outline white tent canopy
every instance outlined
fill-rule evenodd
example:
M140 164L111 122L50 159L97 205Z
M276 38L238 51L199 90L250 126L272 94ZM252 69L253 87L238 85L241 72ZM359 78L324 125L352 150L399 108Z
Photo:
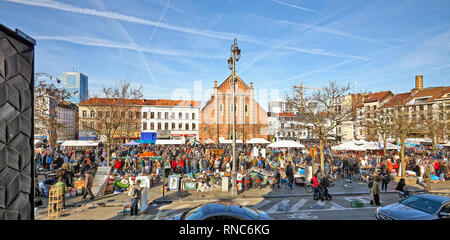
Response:
M35 138L34 143L34 145L38 144L43 143L42 140L36 140Z
M219 143L224 144L232 144L233 141L229 139L227 139L219 138ZM242 140L238 139L236 139L236 143L238 144L242 144L243 143Z
M207 139L202 142L205 144L212 144L215 142L210 139Z
M348 141L336 146L334 146L330 149L337 151L366 151L366 148L361 144L357 144L355 143L359 141L354 140Z
M66 147L93 147L98 146L99 142L98 141L86 140L67 140L69 141L64 141L61 145L61 146Z
M263 138L253 138L251 139L245 143L252 144L266 144L270 143L270 142Z
M160 139L162 140L156 140L155 143L157 145L170 145L174 144L175 145L179 145L184 144L184 140L183 139L177 140L164 140Z
M274 143L268 145L268 147L273 148L304 148L305 146L294 141L290 140L281 140Z
M384 146L383 142L368 142L368 143L364 145L367 150L383 150ZM400 147L396 145L389 143L386 144L386 149L389 150L400 150Z

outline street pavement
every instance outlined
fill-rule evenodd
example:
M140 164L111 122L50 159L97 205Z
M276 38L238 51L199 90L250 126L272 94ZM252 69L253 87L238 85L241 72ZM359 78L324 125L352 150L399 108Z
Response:
M163 198L160 183L148 190L149 209L137 217L124 216L118 212L126 205L130 203L130 198L127 193L113 194L98 197L93 201L89 200L85 201L79 196L66 199L66 209L60 219L122 219L126 220L151 219L163 219L201 204L216 201L225 201L253 207L269 212L269 215L275 219L331 219L345 219L346 215L350 220L354 214L361 213L361 219L373 219L374 207L368 206L369 194L367 183L347 182L338 179L334 185L330 187L329 192L333 197L333 201L320 202L312 201L312 193L308 193L303 186L294 184L294 190L283 187L273 189L269 186L264 186L260 189L252 189L244 192L240 192L236 198L231 198L229 192L214 191L208 192L185 191L175 192L166 192ZM443 183L432 184L431 193L450 196L450 180ZM395 191L396 182L391 181L386 192L381 193L382 203L385 196L389 196L386 203L392 203L398 201L398 196ZM39 208L34 219L41 220L47 219L47 208ZM408 189L414 194L426 192L421 185L408 185ZM350 206L351 199L360 201L364 203L363 209L355 209ZM279 203L284 203L288 205L288 211L283 212L277 211ZM315 209L310 209L314 202L318 204ZM324 213L330 211L334 214ZM310 212L316 212L315 216Z

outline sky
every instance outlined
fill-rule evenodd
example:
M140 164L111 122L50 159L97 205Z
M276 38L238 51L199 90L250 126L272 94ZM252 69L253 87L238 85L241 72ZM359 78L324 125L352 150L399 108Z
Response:
M35 50L35 72L43 72L62 78L62 72L79 71L89 76L89 92L94 94L119 81L128 81L137 86L142 85L144 97L150 99L164 98L202 100L203 105L209 98L215 81L222 82L231 74L227 64L231 45L236 37L242 55L236 66L237 74L248 84L254 82L256 98L263 108L267 110L267 101L281 98L302 81L304 86L319 88L331 81L352 85L352 92L373 92L390 90L395 93L409 92L415 85L415 75L424 75L424 87L450 86L450 1L446 0L278 0L126 0L80 0L74 1L52 0L0 0L0 23L12 29L18 28L38 41Z

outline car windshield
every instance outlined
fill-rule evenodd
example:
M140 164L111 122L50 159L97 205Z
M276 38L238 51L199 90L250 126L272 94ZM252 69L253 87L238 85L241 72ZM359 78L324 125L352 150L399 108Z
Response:
M435 213L439 208L440 207L440 203L432 200L416 196L412 196L400 202L400 203L409 207L425 212L431 214Z

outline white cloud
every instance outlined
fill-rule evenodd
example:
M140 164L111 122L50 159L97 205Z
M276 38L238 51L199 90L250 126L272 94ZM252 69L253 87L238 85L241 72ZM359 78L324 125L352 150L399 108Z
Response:
M175 56L182 57L203 58L212 59L222 59L225 54L217 55L204 55L196 53L171 50L163 49L142 47L137 45L111 41L103 39L79 36L36 36L35 38L38 40L47 40L62 41L77 44L90 46L105 47L109 48L126 49L136 51L149 53L161 55Z
M273 2L283 5L293 8L305 11L312 12L317 12L310 9L304 7L300 7L302 6L292 4L277 0L272 0Z

